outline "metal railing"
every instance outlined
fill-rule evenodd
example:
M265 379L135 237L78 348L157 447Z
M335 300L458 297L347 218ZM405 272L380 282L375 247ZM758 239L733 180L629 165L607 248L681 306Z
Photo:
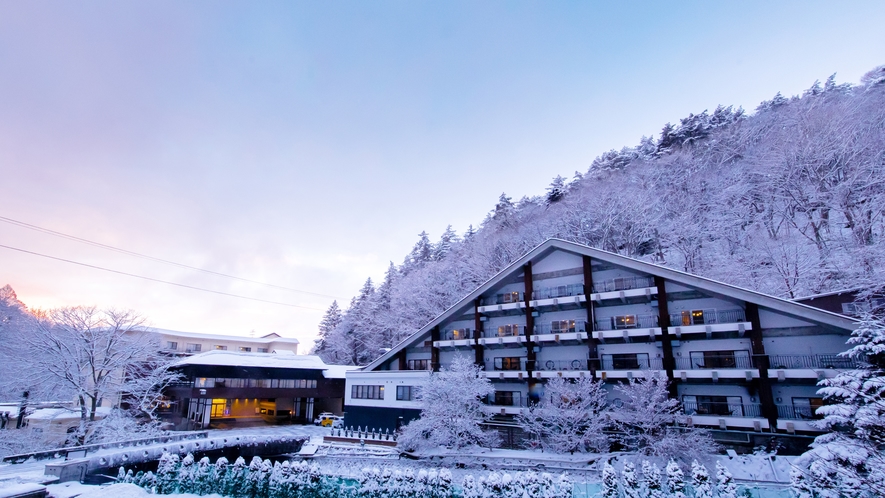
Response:
M576 296L584 294L584 284L571 284L569 285L565 285L542 288L533 291L532 295L532 299L536 300L545 299Z
M651 277L624 277L611 279L593 283L593 293L599 293L626 290L639 288L654 287L654 279Z
M737 369L754 369L755 367L752 360L748 354L730 354L723 352L713 355L705 355L701 352L691 352L689 358L675 358L676 369L685 370Z
M484 330L482 333L482 337L486 338L513 337L521 335L524 335L525 326L517 325L513 325L509 330L505 329L499 333L498 327L490 327L490 330Z
M825 418L821 415L814 414L815 408L808 406L782 405L776 405L777 408L778 418L797 420L819 420Z
M461 331L456 333L455 331L447 331L442 334L441 340L473 340L473 331L467 328L466 332Z
M854 359L840 356L836 354L827 354L823 355L768 355L770 369L855 369L860 366L860 362Z
M648 354L642 353L637 354L602 355L601 362L601 366L603 370L659 370L663 368L661 360L656 358L650 359Z
M609 330L615 330L641 328L651 328L658 327L658 315L644 314L646 315L626 315L616 316L604 319L598 319L595 323L594 331Z
M516 407L523 408L527 407L527 398L523 397L521 392L514 392L512 397L508 396L491 396L483 402L488 406L499 407Z
M491 361L486 363L486 371L527 371L527 361L525 358L509 357L498 357L500 358L495 358Z
M533 334L541 335L548 334L560 334L580 332L586 332L587 328L586 326L587 322L585 321L575 321L575 327L563 328L556 328L552 325L535 325Z
M590 370L589 359L572 359L570 360L537 360L535 364L535 370L542 371L586 371Z
M687 415L718 416L725 417L739 417L762 418L761 404L742 404L715 402L682 402L683 412Z
M737 323L746 321L745 312L743 309L722 310L710 309L705 309L701 310L694 310L670 314L670 326L684 326L710 324Z

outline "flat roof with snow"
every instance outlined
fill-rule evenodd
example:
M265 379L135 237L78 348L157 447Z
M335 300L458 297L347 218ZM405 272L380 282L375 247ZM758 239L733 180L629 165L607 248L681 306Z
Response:
M355 366L329 365L324 363L320 357L315 355L298 355L284 352L280 354L254 353L237 352L220 350L206 352L185 358L176 363L177 366L195 365L275 368L304 369L322 370L325 378L344 378L347 371L357 369Z

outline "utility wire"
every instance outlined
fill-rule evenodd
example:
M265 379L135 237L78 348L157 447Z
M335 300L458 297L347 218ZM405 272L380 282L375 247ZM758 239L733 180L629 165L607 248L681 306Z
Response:
M179 267L255 284L289 291L336 299L338 297L307 291L301 290L253 280L188 265L131 251L82 238L48 229L6 217L0 216L1 221L21 227L63 238L137 257Z
M56 260L90 268L101 270L113 273L166 284L196 290L221 295L265 303L297 308L320 311L325 311L321 309L266 300L217 291L163 280L125 272L102 267L48 255L36 252L0 244L0 247L11 250Z

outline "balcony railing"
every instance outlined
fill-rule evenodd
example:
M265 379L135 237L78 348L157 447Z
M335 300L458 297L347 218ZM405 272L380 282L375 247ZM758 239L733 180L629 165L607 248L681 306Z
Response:
M624 315L612 317L605 319L596 320L594 330L615 330L641 328L651 328L658 327L658 315L645 314L647 315Z
M801 420L819 420L825 418L821 415L817 415L815 412L815 408L808 406L784 405L777 405L778 418L784 419Z
M527 360L524 358L500 357L498 358L494 358L493 361L486 363L486 371L523 371L527 370Z
M521 326L514 325L499 331L499 327L492 327L491 330L486 330L482 332L482 337L487 338L509 337L513 337L521 335L524 335L525 326Z
M689 415L715 416L726 417L743 417L758 418L762 417L761 405L757 404L741 404L714 402L682 402L684 414Z
M536 370L541 371L586 371L590 370L589 365L590 360L586 359L573 359L569 360L539 360L535 362Z
M858 361L854 359L840 356L835 354L828 354L824 355L768 355L770 369L855 369L860 366Z
M602 370L661 370L663 367L661 359L655 358L650 359L648 354L620 354L616 355L602 355L601 362Z
M586 332L586 321L576 321L574 327L555 327L549 324L545 325L535 325L534 330L534 334L540 335L551 334L560 334L580 332Z
M462 331L445 331L442 335L441 340L460 340L473 339L473 332L468 329L466 332Z
M541 288L532 292L532 299L536 300L545 299L576 296L584 294L584 284L570 284L572 285L553 286L555 287Z
M483 403L489 406L524 408L527 406L527 399L521 395L523 393L515 392L513 396L501 395L503 393L498 393L494 396L491 396Z
M671 326L684 326L708 324L714 324L737 323L746 321L744 309L721 310L711 309L704 309L702 310L694 310L670 314L670 322Z
M612 279L593 283L593 293L599 293L626 290L641 288L651 287L655 286L653 277L635 277L625 277Z
M734 353L724 352L717 352L717 354L705 354L702 352L691 352L689 358L675 358L676 365L676 369L683 370L736 369L752 369L756 368L748 353L739 351Z

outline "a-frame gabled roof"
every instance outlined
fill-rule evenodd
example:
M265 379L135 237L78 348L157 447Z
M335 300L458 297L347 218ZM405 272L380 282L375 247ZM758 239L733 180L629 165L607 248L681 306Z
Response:
M790 316L850 331L854 330L857 321L842 315L709 279L583 245L559 239L549 239L511 264L414 333L399 343L382 356L364 367L363 370L372 370L395 357L398 352L423 341L425 336L429 334L432 328L444 322L455 314L463 314L468 307L472 308L474 300L515 273L522 271L522 266L529 262L541 259L556 250L560 250L583 256L588 256L592 259L663 278L690 287L757 305Z

